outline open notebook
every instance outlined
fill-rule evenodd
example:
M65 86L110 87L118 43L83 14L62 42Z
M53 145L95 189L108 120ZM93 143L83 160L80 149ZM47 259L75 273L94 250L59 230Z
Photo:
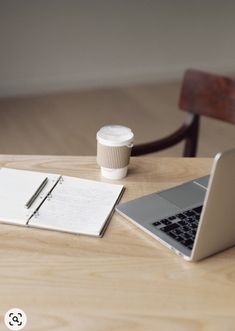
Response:
M7 168L0 168L0 222L25 226L49 229L95 236L102 236L115 205L121 196L124 189L123 185L112 184L83 179L55 174L43 173L31 171L18 170Z

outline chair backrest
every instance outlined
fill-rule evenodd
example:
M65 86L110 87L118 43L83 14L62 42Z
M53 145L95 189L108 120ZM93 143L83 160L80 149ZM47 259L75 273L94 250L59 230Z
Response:
M211 74L196 70L189 69L185 73L182 85L179 103L179 108L185 111L201 115L215 118L235 124L235 80L233 79L218 75Z

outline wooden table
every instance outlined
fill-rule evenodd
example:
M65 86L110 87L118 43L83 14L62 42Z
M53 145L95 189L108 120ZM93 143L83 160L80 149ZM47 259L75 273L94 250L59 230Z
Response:
M28 323L25 330L36 331L77 331L92 330L97 331L126 330L130 331L149 330L183 330L188 331L193 330L235 330L235 249L231 249L198 263L187 262L175 255L149 236L115 213L104 237L101 239L36 229L27 229L15 226L0 225L0 311L1 317L0 330L7 330L3 323L4 312L13 307L23 308L28 316ZM123 201L172 186L210 172L211 159L191 159L147 157L132 159L128 178L122 181L126 188ZM102 180L94 157L20 156L0 156L0 166L10 167L59 173L91 179Z

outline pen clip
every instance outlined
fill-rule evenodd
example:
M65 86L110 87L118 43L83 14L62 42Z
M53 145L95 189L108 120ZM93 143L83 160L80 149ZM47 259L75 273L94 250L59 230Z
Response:
M36 199L41 192L48 182L48 177L46 177L40 185L35 192L30 198L25 205L26 208L30 208L30 207Z

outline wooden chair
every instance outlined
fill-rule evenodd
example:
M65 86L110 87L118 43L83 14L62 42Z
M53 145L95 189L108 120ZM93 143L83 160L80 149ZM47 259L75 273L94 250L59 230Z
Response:
M183 156L188 157L196 157L198 140L200 117L201 115L218 119L235 124L235 80L222 76L207 73L197 70L190 69L185 72L179 100L179 108L183 111L187 111L187 116L183 125L176 131L165 138L147 143L134 146L132 150L132 157L159 151L170 147L184 140L185 140L185 144Z

